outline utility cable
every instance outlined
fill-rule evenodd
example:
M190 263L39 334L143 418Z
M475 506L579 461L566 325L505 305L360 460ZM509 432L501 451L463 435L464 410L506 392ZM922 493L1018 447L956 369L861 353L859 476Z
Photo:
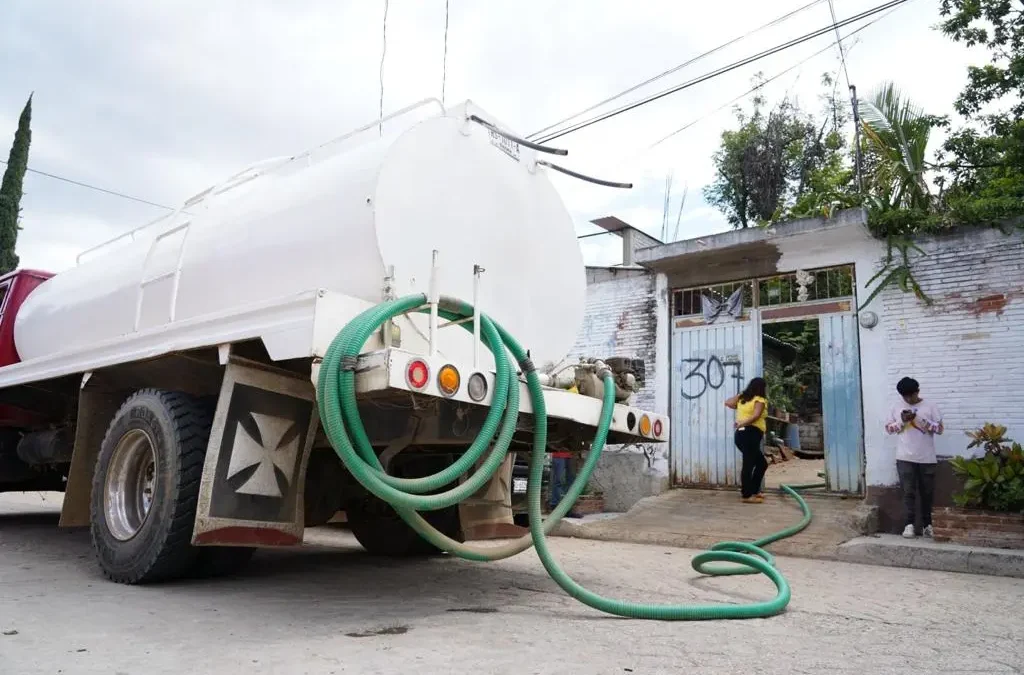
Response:
M382 130L384 113L384 69L387 46L387 21L389 5L389 0L384 0L384 9L382 27L382 48L379 71L379 86L380 90L379 109L379 136L384 135Z
M811 2L776 18L744 34L734 38L671 68L613 95L574 114L539 130L527 137L531 139L576 118L648 85L667 76L675 73L695 63L761 31L779 24L801 12L819 4L825 0L813 0Z
M709 80L818 37L835 29L858 21L903 4L910 0L891 0L891 1L860 13L834 24L829 25L751 56L722 67L698 77L616 109L591 118L556 132L550 133L534 140L538 143L545 143L614 117L665 97Z
M447 68L448 42L449 20L449 0L445 0L445 8L444 39L443 68L441 90L441 103L443 108L445 103Z
M861 26L822 49L799 61L784 70L779 72L718 107L689 122L649 145L645 150L650 150L697 124L705 120L716 113L764 87L766 85L821 55L843 41L848 39L878 22L886 18L895 11L895 7L877 18Z
M177 210L175 208L123 193L100 187L54 174L38 170L28 167L25 171L88 189L155 207L171 211ZM7 161L0 159L0 163L7 165Z
M850 86L850 81L844 46L837 27L835 30L843 71L848 90ZM832 20L834 25L837 23L834 5L834 0L828 0L828 3Z

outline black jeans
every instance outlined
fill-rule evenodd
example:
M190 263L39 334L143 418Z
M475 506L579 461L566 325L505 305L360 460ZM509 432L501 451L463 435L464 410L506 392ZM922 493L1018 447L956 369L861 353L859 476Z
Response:
M742 454L741 479L741 493L744 499L760 493L763 479L769 464L761 449L761 443L764 433L756 426L747 426L736 431L734 441L736 446Z
M897 460L897 468L902 491L906 525L916 525L917 498L920 497L921 528L926 527L932 524L932 509L936 467L935 463L926 464Z

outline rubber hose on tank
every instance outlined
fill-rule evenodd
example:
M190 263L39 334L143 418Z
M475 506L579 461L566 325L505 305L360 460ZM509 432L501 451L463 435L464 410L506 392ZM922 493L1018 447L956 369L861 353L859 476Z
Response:
M715 576L762 573L772 581L778 591L772 600L739 605L685 605L637 603L604 597L579 585L560 567L547 545L547 537L576 501L591 477L607 440L615 401L614 379L610 373L603 373L604 393L601 412L591 451L565 496L547 519L542 519L541 486L547 443L547 418L544 391L524 349L509 333L486 315L480 314L481 337L495 359L495 381L491 406L481 431L463 456L443 471L423 478L398 478L387 475L375 454L359 415L355 390L355 363L366 341L386 322L406 313L423 312L428 299L421 293L376 305L354 318L335 337L325 354L318 376L317 400L322 424L335 452L356 480L369 492L391 505L405 522L431 544L462 559L492 561L508 558L533 546L549 575L567 594L600 611L629 618L670 620L732 619L766 617L781 613L790 601L791 589L764 546L802 531L811 521L811 511L797 490L824 487L820 484L781 486L799 505L804 515L797 524L752 542L721 542L694 557L692 567L700 573ZM509 353L523 369L533 409L534 427L528 487L529 534L500 546L475 546L452 540L428 523L418 512L448 508L468 498L492 478L504 461L516 427L520 401L519 382L509 361ZM452 321L473 317L473 307L459 300L443 298L439 315ZM487 454L479 469L458 486L436 494L424 494L450 485ZM462 325L467 330L473 330L467 322Z

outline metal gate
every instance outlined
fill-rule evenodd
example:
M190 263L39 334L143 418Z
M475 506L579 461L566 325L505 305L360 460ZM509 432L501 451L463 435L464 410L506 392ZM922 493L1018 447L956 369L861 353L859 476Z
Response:
M820 315L821 390L827 482L829 491L861 493L863 472L862 462L863 430L859 358L858 329L855 315L851 313Z
M746 319L693 327L675 328L672 335L671 408L672 430L670 442L673 483L679 485L738 486L741 458L733 443L734 412L724 407L725 400L741 391L748 379L760 372L759 328L756 324L756 312L751 312Z

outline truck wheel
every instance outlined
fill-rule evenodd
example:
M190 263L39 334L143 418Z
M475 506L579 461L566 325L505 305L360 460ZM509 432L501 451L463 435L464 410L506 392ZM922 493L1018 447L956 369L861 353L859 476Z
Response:
M91 530L93 543L103 573L116 583L137 584L171 579L197 573L223 572L245 554L193 547L190 542L195 518L200 483L213 413L211 406L183 393L146 389L133 393L114 416L101 446L93 478L91 502Z
M357 541L371 554L390 557L435 555L442 552L424 539L403 521L389 504L371 495L359 500L353 500L347 504L346 513L348 524ZM405 456L399 455L391 471L394 475L404 477L422 477L438 472L453 463L449 456L421 455L411 452ZM460 542L464 540L461 525L458 505L439 510L420 513L428 522L448 537Z
M392 557L425 556L438 554L442 552L424 539L404 522L388 504L374 497L370 497L360 502L349 504L346 513L348 524L355 538L366 551L373 555ZM447 536L458 541L463 540L460 524L458 506L437 511L422 513L425 519Z

